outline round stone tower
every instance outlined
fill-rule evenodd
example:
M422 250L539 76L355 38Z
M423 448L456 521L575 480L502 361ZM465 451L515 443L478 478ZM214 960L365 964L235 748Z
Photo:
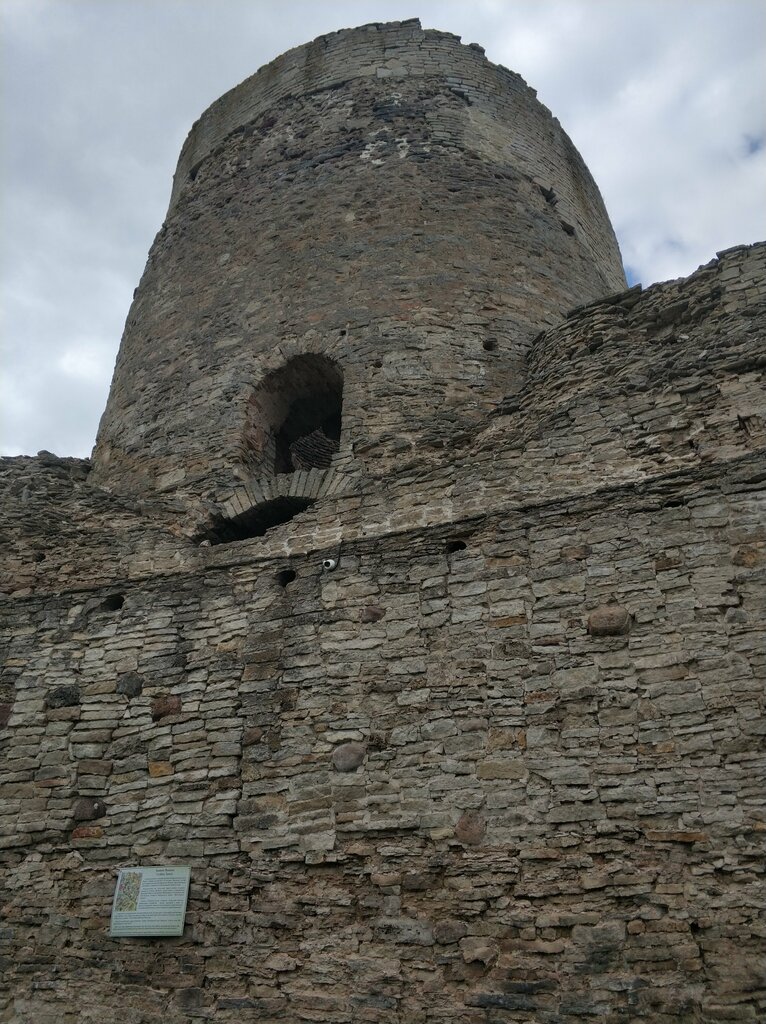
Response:
M419 462L444 460L524 378L526 349L534 334L558 321L568 309L626 286L617 243L597 187L565 132L518 75L487 61L481 48L442 32L426 31L414 20L332 33L284 54L215 102L194 125L180 155L167 218L154 243L128 319L95 451L93 479L102 487L135 492L180 488L189 496L216 500L238 483L268 492L270 480L331 471L347 480L383 476ZM281 492L300 493L288 482Z

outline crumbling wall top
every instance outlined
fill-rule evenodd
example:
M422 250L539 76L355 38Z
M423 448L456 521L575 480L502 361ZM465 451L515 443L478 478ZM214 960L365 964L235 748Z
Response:
M531 100L537 95L518 74L488 61L478 44L462 44L459 36L449 33L422 28L418 18L400 22L375 23L322 35L311 42L291 49L267 64L214 102L193 125L183 147L175 174L169 208L174 206L187 179L199 165L229 134L260 116L276 103L293 96L306 95L339 86L353 79L449 76L456 90L528 93Z

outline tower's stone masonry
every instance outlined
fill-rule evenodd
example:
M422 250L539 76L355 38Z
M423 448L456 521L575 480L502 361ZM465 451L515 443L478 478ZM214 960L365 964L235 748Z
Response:
M94 456L94 480L110 489L140 492L175 489L215 498L232 480L259 478L269 442L258 390L265 377L307 352L338 362L344 377L344 421L335 465L350 487L364 476L399 473L403 456L423 449L449 454L523 378L524 355L532 338L574 305L626 287L617 245L597 187L562 128L517 75L489 63L478 48L461 46L456 37L407 24L337 33L286 54L217 101L193 128L180 159L169 216L154 244L127 325Z
M0 462L5 519L0 608L8 641L0 680L1 1022L175 1024L191 1020L493 1024L503 1022L756 1021L763 1018L764 682L764 359L766 244L729 250L685 280L626 291L615 242L595 186L561 129L516 76L487 62L478 50L411 22L338 33L287 54L217 102L194 127L181 156L168 220L155 244L129 320L93 463L47 455ZM190 864L193 876L186 930L180 939L109 939L108 922L117 869L128 864Z

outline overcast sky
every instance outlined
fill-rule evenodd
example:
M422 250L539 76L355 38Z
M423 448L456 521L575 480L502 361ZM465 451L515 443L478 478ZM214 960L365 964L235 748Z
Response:
M420 17L424 27L448 30L485 47L489 59L519 72L562 123L597 179L616 230L630 280L647 284L690 273L724 247L766 238L766 2L759 0L432 0L335 2L311 0L0 0L2 257L1 276L0 453L13 455L47 449L61 455L89 455L105 400L123 324L150 245L165 215L177 155L192 123L213 100L281 52L325 32L370 22Z

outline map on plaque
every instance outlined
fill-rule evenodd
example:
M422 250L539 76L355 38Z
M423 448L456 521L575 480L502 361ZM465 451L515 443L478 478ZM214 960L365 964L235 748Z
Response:
M120 870L112 906L110 937L145 936L177 936L183 933L190 878L190 867L163 866L159 867L128 867Z

